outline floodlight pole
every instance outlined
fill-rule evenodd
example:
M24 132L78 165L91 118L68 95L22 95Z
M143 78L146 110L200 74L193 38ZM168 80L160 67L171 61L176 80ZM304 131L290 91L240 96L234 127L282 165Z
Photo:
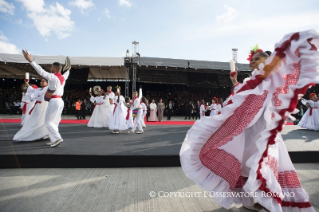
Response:
M139 48L139 42L134 41L132 42L133 46L132 63L132 71L133 69L132 76L132 94L135 91L137 91L136 87L137 73L137 64L138 62L139 64L140 54L137 52ZM138 57L137 63L134 62L133 59L134 58L135 58Z
M129 76L131 63L131 58L129 56L129 50L127 50L126 55L125 61L124 61L126 69L125 82L125 97L128 97L129 95L129 84L130 80Z

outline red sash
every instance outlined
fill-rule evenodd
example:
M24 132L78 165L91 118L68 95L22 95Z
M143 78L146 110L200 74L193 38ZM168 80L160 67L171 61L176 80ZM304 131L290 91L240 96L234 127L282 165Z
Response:
M30 110L29 115L31 115L31 114L34 109L36 105L36 104L40 103L39 104L43 103L40 101L36 101L32 109Z
M62 98L62 96L56 95L52 95L51 99L52 98Z
M128 107L127 112L126 120L129 120L130 110Z
M117 104L115 104L114 111L113 112L113 116L117 107Z
M25 114L27 106L28 103L24 102L24 104L22 108L22 113Z

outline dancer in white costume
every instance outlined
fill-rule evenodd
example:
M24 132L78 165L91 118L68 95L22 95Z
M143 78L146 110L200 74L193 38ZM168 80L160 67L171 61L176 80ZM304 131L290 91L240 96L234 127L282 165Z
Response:
M32 100L33 93L39 88L35 85L30 86L27 81L26 83L27 89L26 91L22 93L21 108L22 112L21 125L23 126L26 121L29 117L29 115L28 115L31 109L34 106L35 102L36 101Z
M210 116L218 115L217 106L218 99L215 97L212 99L212 103L210 107L211 113L210 111Z
M113 91L112 93L112 86L108 86L107 89L107 95L108 93L107 97L109 101L110 107L108 111L107 109L107 117L108 115L107 119L110 120L113 115L114 107L114 101L115 95Z
M131 103L130 97L126 97L125 99L127 110L126 118L126 122L128 129L132 129L134 125L132 112L131 107L132 106Z
M206 117L196 122L188 132L182 146L180 153L181 164L185 174L202 188L211 192L232 192L235 196L228 195L227 197L221 195L213 197L217 203L226 208L235 203L260 209L263 207L272 212L291 211L314 211L307 194L301 186L297 173L289 157L287 150L280 134L284 123L288 117L289 113L293 112L298 102L298 96L304 94L309 86L319 82L319 55L318 49L319 33L310 30L286 35L275 47L275 52L269 56L261 50L252 50L252 56L249 60L253 78L245 80L233 97L233 102L222 109L221 115L210 117ZM253 192L253 197L242 195L238 192ZM237 74L230 79L236 84ZM281 196L291 191L292 195ZM260 204L254 204L255 200Z
M200 118L205 117L206 108L204 100L201 100L200 111Z
M305 105L309 104L310 107L303 116L298 125L304 128L311 130L319 131L319 103L317 95L315 93L311 93L309 96L310 100L308 100L302 99L301 102Z
M48 87L47 88L48 83L46 79L43 78L41 81L41 88L36 90L33 94L34 97L35 95L35 102L34 106L30 110L28 114L29 116L22 128L16 133L13 139L15 141L33 141L35 140L48 138L49 133L45 125L45 114L47 109L48 103L47 101L44 101L44 96L46 92Z
M142 123L141 120L143 115L143 111L140 103L140 99L138 97L138 93L139 92L135 91L133 93L133 103L132 112L134 109L138 109L138 111L134 121L134 125L133 129L128 133L133 133L137 130L135 129L138 128L137 134L140 134L144 132L142 127Z
M143 113L141 118L141 122L142 128L146 128L145 119L145 117L147 113L147 108L146 104L148 100L144 97L142 97L141 100L141 106Z
M51 69L52 73L47 72L40 66L33 61L31 56L26 50L21 50L26 60L29 61L32 66L36 71L39 75L48 80L48 89L46 95L45 93L45 98L49 98L51 95L48 105L45 117L45 125L49 132L50 143L46 144L54 147L58 145L63 142L63 140L59 132L58 126L61 119L61 115L63 110L64 104L62 97L63 96L65 83L69 75L69 71L71 67L62 75L61 72L62 68L61 64L56 62L52 64Z
M108 99L108 93L107 91L103 97L102 95L102 91L98 91L98 96L94 97L90 92L91 97L90 100L92 103L95 103L95 106L91 117L87 125L88 127L101 128L105 127L109 127L110 120L110 116L108 115L112 109L110 103Z
M121 94L120 96L120 91L117 91L116 95L114 99L114 104L115 104L114 108L113 115L110 122L109 129L112 130L113 133L117 134L124 130L128 129L128 127L126 123L127 108L124 104L125 100L123 96Z

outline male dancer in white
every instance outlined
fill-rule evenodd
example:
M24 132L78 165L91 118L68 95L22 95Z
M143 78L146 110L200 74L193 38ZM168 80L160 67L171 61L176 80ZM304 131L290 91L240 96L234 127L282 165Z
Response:
M46 143L52 147L54 147L58 145L63 142L63 140L59 132L58 127L59 123L61 120L61 115L63 110L64 104L63 99L62 101L62 96L64 92L65 81L68 78L71 67L62 75L61 72L62 68L61 64L56 62L52 64L51 69L53 73L49 73L45 71L42 67L35 63L32 59L31 54L24 50L21 50L26 60L29 61L32 66L37 72L41 76L48 80L48 91L54 91L48 105L45 117L45 124L49 132L49 135L51 143Z
M134 133L137 127L139 131L135 133L140 134L144 132L142 128L142 124L141 120L143 115L143 111L140 104L140 99L138 97L138 93L139 92L135 91L133 93L133 107L131 108L132 112L134 109L138 109L138 112L136 117L134 121L134 126L131 131L128 132L130 133Z

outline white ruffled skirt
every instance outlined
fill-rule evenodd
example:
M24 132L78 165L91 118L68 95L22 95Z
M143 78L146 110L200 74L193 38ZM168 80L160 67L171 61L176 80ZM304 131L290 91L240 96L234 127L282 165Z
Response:
M110 120L112 112L111 106L106 104L106 103L101 104L103 105L96 105L94 109L91 117L89 121L87 126L90 127L98 128L109 127Z
M28 117L25 121L23 126L15 135L13 139L15 141L32 141L44 138L45 136L49 135L49 133L45 125L45 116L48 104L48 102L46 101L42 101L41 103L36 104L30 116L28 111Z
M314 109L312 110L312 114L310 117L310 109L308 109L298 124L301 127L306 128L310 130L314 130L319 131L319 109Z

